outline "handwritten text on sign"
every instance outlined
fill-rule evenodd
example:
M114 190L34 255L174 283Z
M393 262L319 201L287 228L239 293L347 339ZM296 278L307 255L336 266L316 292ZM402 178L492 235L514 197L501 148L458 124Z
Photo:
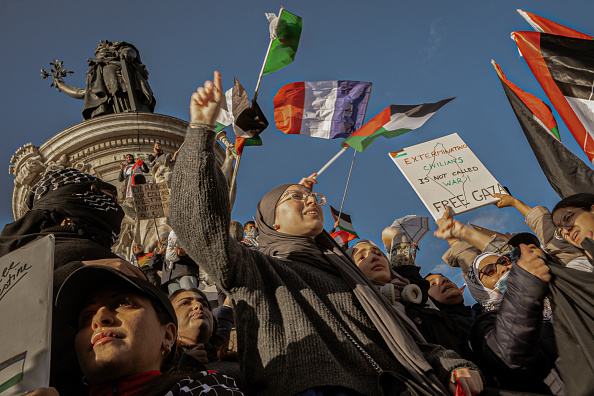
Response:
M406 148L389 154L392 159L406 178L432 215L436 219L441 217L447 206L452 208L455 215L498 201L493 197L494 193L506 193L504 189L489 172L457 134L452 134L447 136Z
M139 219L146 219L164 217L169 217L169 187L168 183L152 183L132 186L133 195L135 208Z

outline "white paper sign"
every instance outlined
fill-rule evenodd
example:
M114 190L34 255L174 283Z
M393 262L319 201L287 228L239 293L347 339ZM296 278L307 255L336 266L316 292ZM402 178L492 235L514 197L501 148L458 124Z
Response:
M54 241L54 237L51 235L27 245L0 258L0 313L3 317L0 321L0 392L1 396L20 395L49 385L51 329Z
M447 206L451 207L454 214L460 214L498 201L491 195L497 193L508 194L505 190L489 172L457 134L450 135L390 153L389 155L416 192L435 220L442 216Z

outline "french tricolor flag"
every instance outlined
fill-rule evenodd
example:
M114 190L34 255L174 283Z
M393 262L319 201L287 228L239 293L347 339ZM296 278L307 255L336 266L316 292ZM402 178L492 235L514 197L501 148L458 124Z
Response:
M350 81L319 81L317 82L296 82L283 86L274 98L274 115L277 128L287 134L297 134L328 139L345 138L360 128L363 124L372 84L368 82Z

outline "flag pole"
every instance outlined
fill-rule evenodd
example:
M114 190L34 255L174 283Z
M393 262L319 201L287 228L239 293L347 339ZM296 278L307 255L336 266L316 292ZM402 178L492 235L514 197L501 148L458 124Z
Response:
M230 185L229 193L229 197L233 196L232 195L232 192L235 187L239 164L242 157L242 154L237 157L233 173Z
M350 146L345 146L317 172L317 177L323 173L336 159L345 152L347 151Z
M343 206L345 201L346 195L348 188L352 171L357 151L355 149L352 161L347 180L344 193L339 212L338 216L338 220L340 223L341 213L342 215ZM331 231L334 232L336 228L336 227Z
M252 102L257 100L258 94L259 89L266 63L270 52L271 46L274 40L271 37L268 47L264 61L260 72L252 101ZM278 20L280 20L280 17L283 10L283 7L281 7L278 15L277 24L278 27Z

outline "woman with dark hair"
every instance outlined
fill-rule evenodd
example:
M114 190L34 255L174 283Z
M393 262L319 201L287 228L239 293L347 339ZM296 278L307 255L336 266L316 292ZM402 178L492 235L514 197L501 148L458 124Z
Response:
M218 319L217 314L226 314L219 309L213 311L206 295L198 289L193 288L188 290L179 289L168 297L173 306L178 320L178 345L176 363L180 367L200 367L204 365L206 369L218 372L234 378L239 388L241 388L239 367L236 352L229 350L229 340L218 334Z
M447 393L445 387L454 388L455 369L473 365L440 347L426 345L404 318L387 303L371 283L324 230L323 211L325 197L300 184L283 184L270 190L258 203L259 251L246 248L229 236L230 209L227 184L215 161L213 146L215 142L214 124L222 101L221 75L215 71L215 83L208 81L192 95L190 106L192 123L177 162L173 178L170 219L183 245L233 301L236 317L240 364L247 391L254 394L279 395L362 395L399 394L408 390L413 394L442 395ZM471 370L458 370L459 381L469 395L482 391L481 375Z
M594 231L594 194L586 193L579 193L563 199L554 206L552 213L554 222L556 226L555 237L559 239L565 239L571 244L581 249L587 253L591 263L593 263L594 251L594 243L593 239Z
M113 268L89 265L76 270L65 281L59 291L56 302L56 312L76 330L75 347L78 361L84 375L83 381L88 387L84 393L91 395L117 395L121 396L137 394L154 395L203 395L203 391L210 388L218 395L237 396L243 395L235 386L233 379L220 374L209 374L206 370L162 375L161 370L173 357L176 346L177 322L175 312L165 294L149 282L135 277L128 276ZM32 394L59 394L54 388L41 388Z

